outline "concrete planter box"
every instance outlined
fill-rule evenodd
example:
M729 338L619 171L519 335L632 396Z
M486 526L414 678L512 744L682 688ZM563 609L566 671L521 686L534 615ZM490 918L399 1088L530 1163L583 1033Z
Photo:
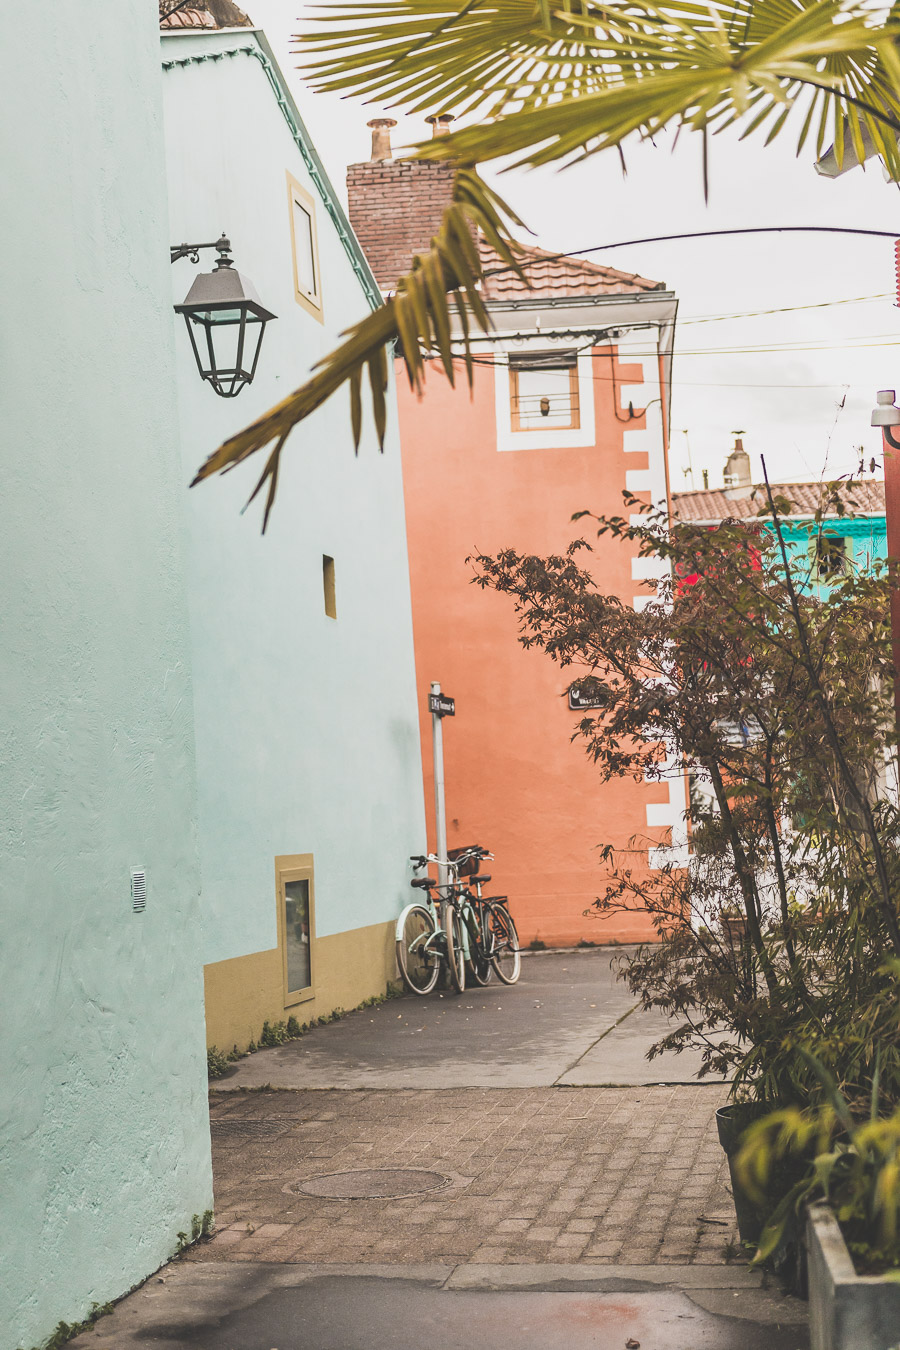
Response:
M834 1215L826 1204L817 1204L809 1207L807 1225L810 1350L896 1350L900 1345L900 1281L883 1276L858 1276Z

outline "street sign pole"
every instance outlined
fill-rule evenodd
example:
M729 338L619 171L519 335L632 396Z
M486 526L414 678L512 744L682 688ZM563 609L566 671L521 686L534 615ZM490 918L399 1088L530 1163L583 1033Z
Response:
M436 851L439 859L444 860L438 864L438 880L440 887L448 884L447 849L442 732L442 714L435 710L436 697L441 695L441 687L439 682L431 682L431 694L430 705L432 709L434 781L436 836Z

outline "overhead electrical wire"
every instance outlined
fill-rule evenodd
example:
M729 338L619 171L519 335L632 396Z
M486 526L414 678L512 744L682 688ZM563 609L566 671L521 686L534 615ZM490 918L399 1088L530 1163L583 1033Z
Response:
M755 311L739 311L721 314L696 316L678 319L677 323L679 327L689 324L732 320L820 309L830 307L886 300L893 300L891 292L873 295L847 298L800 305L787 306Z
M556 261L602 251L646 244L706 238L775 233L820 233L843 234L890 239L896 241L900 235L897 231L891 232L866 228L816 225L808 226L791 226L740 227L689 232L619 241L551 254L544 254L532 260L522 259L516 267L510 266L489 269L483 274L487 277L501 275Z
M849 383L845 381L821 382L817 383L777 382L709 381L693 381L679 378L674 386L726 388L795 389L822 389L871 388L869 383ZM592 383L629 384L634 382L618 377L591 374L590 378ZM506 363L484 357L472 356L472 363L479 366L506 369ZM464 357L454 357L454 362L464 366ZM654 357L659 354L655 351L644 353L649 357Z

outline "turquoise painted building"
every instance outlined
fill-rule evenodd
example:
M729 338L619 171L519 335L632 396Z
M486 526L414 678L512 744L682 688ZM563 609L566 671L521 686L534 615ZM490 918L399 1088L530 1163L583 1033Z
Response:
M145 0L58 0L4 8L0 60L4 113L0 128L4 182L0 211L4 264L0 574L4 579L0 652L0 885L3 915L0 988L0 1349L41 1344L60 1320L73 1321L143 1279L175 1251L177 1234L212 1205L205 1066L196 787L179 429L176 410L157 15Z
M791 503L791 512L781 517L780 524L795 578L805 592L827 597L835 576L868 571L876 561L887 559L887 544L884 489L883 480L864 479L845 484L840 490L846 514L829 511L816 523L815 516L823 495L822 483L772 484L773 493ZM690 524L714 526L729 518L751 521L773 534L774 524L759 513L766 500L765 487L747 482L720 490L705 490L672 494L673 518Z
M226 1051L258 1038L264 1021L307 1020L379 993L395 975L393 924L409 893L408 856L424 847L425 828L401 465L395 415L391 417L383 455L367 420L358 457L352 444L348 397L335 397L293 432L284 455L277 502L264 537L259 504L240 514L263 464L255 462L185 493L203 904L203 937L208 1041ZM277 316L266 328L254 381L234 399L220 398L200 379L182 319L174 317L184 485L218 444L285 396L369 309L380 302L379 292L262 31L246 27L219 30L209 15L188 12L161 35L171 242L214 240L223 230L231 240L235 266L252 281L264 306ZM183 301L199 269L183 259L171 268L172 303ZM207 252L198 268L211 269Z

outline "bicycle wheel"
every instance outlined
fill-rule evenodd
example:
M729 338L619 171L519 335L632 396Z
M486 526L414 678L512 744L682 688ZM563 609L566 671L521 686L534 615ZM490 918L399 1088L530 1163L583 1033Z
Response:
M471 920L468 925L470 959L469 969L476 984L484 986L490 982L493 972L490 954L492 946L492 931L488 923L487 907L476 903L469 910Z
M446 949L445 954L452 988L459 993L465 992L465 946L461 920L454 905L446 902L441 907L442 927L446 936Z
M518 935L512 918L502 905L489 905L489 923L493 941L491 960L494 969L501 980L506 984L514 984L519 978L521 962Z
M404 984L414 994L425 995L432 991L437 981L440 967L439 954L433 950L434 944L426 945L429 939L437 930L434 914L424 906L410 905L401 915L397 925L396 948L397 962Z

